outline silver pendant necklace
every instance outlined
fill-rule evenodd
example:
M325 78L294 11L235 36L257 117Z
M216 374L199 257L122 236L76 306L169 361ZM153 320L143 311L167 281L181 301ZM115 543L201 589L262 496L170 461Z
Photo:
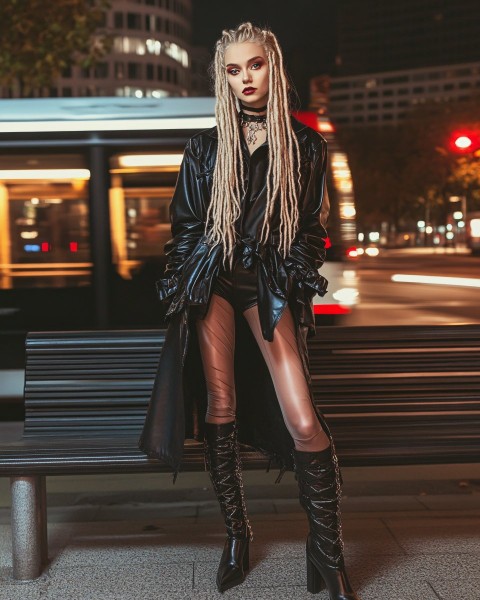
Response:
M253 115L247 114L241 110L239 112L239 122L241 127L247 130L246 140L248 144L254 144L257 140L256 132L260 130L267 130L266 115ZM264 108L259 110L265 110L266 106Z

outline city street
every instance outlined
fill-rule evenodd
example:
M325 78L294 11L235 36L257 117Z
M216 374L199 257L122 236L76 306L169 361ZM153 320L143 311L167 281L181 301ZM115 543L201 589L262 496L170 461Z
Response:
M479 296L479 289L475 287L465 287L457 285L448 285L396 282L391 279L394 274L425 276L460 277L477 279L480 286L480 257L472 256L462 249L423 248L400 250L387 250L381 249L378 257L361 256L357 262L357 272L359 287L360 303L352 309L352 313L342 318L340 325L399 325L404 324L437 325L472 323L480 323Z

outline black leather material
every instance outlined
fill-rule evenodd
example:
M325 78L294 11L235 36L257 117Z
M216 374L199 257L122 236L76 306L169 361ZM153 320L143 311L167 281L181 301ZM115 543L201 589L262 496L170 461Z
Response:
M306 544L307 572L307 586L310 593L317 593L326 586L328 590L330 600L359 600L350 583L345 569L344 558L344 546L340 510L341 484L338 462L334 446L330 445L327 449L317 452L304 452L293 449L296 477L298 482L300 503L307 513L310 529Z
M205 423L205 429L204 448L205 466L208 471L223 515L228 536L225 543L216 578L218 590L222 592L243 582L249 566L249 543L253 538L253 532L247 516L243 486L241 464L238 445L236 422L224 423L226 424Z
M138 447L149 456L163 460L174 469L174 480L180 468L186 438L203 439L207 395L194 319L205 317L219 275L223 254L221 246L208 247L204 228L211 191L218 144L217 127L194 134L187 144L170 210L172 237L164 247L168 262L164 277L156 283L160 300L168 304L166 315L168 328L144 425ZM256 264L258 307L263 338L272 342L276 325L286 307L290 307L296 325L298 348L307 382L312 389L306 338L315 334L312 298L315 293L326 294L327 280L317 272L325 258L326 232L318 220L324 196L327 162L327 144L323 136L291 117L291 124L301 150L301 192L299 196L299 227L288 256L283 258L277 248L279 241L279 221L278 206L272 212L269 241L263 245L258 242L266 198L265 182L268 154L267 140L251 156L244 140L242 144L246 193L242 206L241 219L235 224L239 234L237 242L242 264L247 268ZM286 427L269 371L245 318L236 319L235 376L239 441L281 464L281 476L286 469L293 470L291 450L295 444ZM317 413L325 431L330 435L326 422L317 408Z
M247 269L241 260L235 260L232 271L221 268L216 281L213 292L227 300L237 311L241 313L258 303L257 288L257 264L251 264Z
M250 154L244 139L240 134L243 152L246 196L242 200L242 212L236 227L246 269L253 259L260 264L257 273L260 319L264 338L273 341L273 331L287 303L289 284L293 287L295 299L293 306L300 322L308 327L310 336L316 332L311 301L316 292L322 296L326 293L328 281L317 272L325 260L325 243L327 232L318 220L323 199L326 177L327 145L324 137L291 116L291 121L302 152L301 163L302 182L299 202L300 224L288 256L283 260L278 249L280 219L278 209L272 214L269 243L262 245L258 242L263 221L267 190L266 177L268 166L268 145L267 141ZM173 236L164 247L168 260L164 277L155 283L160 300L169 302L166 319L183 310L186 305L201 305L197 313L204 317L223 254L220 247L208 248L204 231L217 151L217 127L193 135L187 144L174 195L169 209Z

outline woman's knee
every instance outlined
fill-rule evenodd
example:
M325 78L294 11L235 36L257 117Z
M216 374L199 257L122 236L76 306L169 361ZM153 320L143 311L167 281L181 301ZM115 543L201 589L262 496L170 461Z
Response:
M313 414L310 416L302 416L296 415L290 423L290 433L294 439L304 441L309 441L323 431L323 429L317 417Z

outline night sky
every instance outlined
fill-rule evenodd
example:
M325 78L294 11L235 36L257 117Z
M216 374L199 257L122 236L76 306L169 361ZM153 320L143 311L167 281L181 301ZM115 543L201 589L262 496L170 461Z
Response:
M238 0L234 2L227 0L193 0L194 19L193 30L193 43L204 46L213 53L213 48L223 29L235 27L243 21L250 21L255 25L270 28L276 35L282 48L286 66L295 86L301 102L301 108L306 109L308 102L308 81L310 77L324 73L334 74L336 39L336 8L337 0L295 0L291 2L284 0Z

